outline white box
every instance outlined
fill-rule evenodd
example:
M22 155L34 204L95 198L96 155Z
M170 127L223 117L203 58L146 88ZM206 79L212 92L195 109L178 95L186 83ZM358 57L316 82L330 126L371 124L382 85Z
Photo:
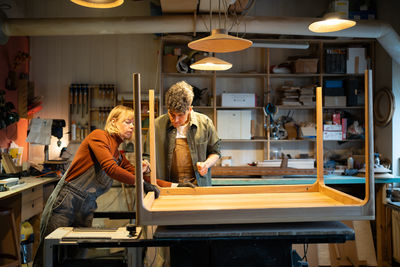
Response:
M342 129L342 125L328 124L324 124L324 131L340 131L341 133Z
M223 93L222 96L221 106L226 107L255 107L256 105L256 97L254 93Z
M217 110L217 128L218 136L222 139L251 139L251 110Z
M348 58L346 64L347 64L346 68L348 74L360 73L364 73L364 72L367 68L367 61L365 57L365 48L348 48Z
M342 132L340 131L324 131L323 134L323 140L332 140L341 141L342 139Z

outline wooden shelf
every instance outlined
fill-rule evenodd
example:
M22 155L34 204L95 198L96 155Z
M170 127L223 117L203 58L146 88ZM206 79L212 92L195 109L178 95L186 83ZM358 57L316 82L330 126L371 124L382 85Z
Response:
M210 78L214 75L213 74L212 72L208 73L162 73L162 76L180 77L184 76L187 77L206 77Z
M315 106L293 106L281 105L277 105L277 108L280 109L285 110L289 109L306 110L315 110Z
M363 73L353 74L346 74L348 73L342 74L333 74L325 73L323 74L322 75L322 76L327 77L353 77L351 76L358 77L363 77L364 75Z
M328 107L324 106L323 109L358 109L363 110L364 108L364 106L342 106L332 107Z
M278 74L272 73L268 75L272 78L298 78L303 77L305 78L318 77L321 75L319 74L297 74L293 73L289 74Z
M265 142L269 141L266 139L221 139L221 142L230 143L252 143Z
M219 110L235 110L250 109L261 109L262 111L263 107L227 107L217 106L216 109Z
M217 72L216 77L227 78L262 78L266 77L267 74L265 73L233 73L226 72L222 73L218 73Z

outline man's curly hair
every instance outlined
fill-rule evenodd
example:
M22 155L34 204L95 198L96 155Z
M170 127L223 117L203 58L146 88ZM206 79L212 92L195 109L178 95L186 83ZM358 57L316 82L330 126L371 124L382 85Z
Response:
M166 93L166 105L169 111L178 112L184 113L189 110L189 109L192 104L194 96L193 90L192 86L184 81L180 81L171 86L169 90Z

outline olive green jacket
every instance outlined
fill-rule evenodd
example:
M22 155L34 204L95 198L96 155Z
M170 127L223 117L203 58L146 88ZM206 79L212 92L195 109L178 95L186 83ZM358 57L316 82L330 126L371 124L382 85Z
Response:
M209 117L203 114L192 111L187 134L187 139L191 155L193 168L196 176L197 184L200 186L211 186L211 167L206 175L202 176L198 173L196 165L197 162L204 162L210 154L216 154L221 156L220 147L220 141L213 123ZM163 114L155 120L155 132L156 154L156 177L163 180L172 181L170 176L173 154L175 146L175 142L177 131L173 126L170 121L168 114ZM149 136L147 136L146 141L144 158L148 158L149 154Z

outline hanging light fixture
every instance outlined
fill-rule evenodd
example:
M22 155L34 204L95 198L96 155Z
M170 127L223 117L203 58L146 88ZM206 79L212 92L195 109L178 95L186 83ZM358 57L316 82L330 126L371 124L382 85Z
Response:
M193 41L188 44L188 47L194 50L219 53L233 52L243 50L249 48L253 44L252 41L234 36L228 35L225 29L213 29L210 36L197 40Z
M79 5L92 8L111 8L119 6L125 1L123 0L69 0L72 2Z
M219 59L215 57L207 57L205 58L200 60L190 65L190 68L197 70L216 71L229 70L232 66L232 64L223 60Z
M349 4L347 0L332 0L329 5L328 9L328 13L325 14L321 20L311 23L308 27L310 31L318 33L334 32L350 28L356 25L356 22L348 19Z
M325 15L322 20L314 22L308 26L310 31L318 33L334 32L350 28L356 25L355 21L344 18L339 12L333 12Z

